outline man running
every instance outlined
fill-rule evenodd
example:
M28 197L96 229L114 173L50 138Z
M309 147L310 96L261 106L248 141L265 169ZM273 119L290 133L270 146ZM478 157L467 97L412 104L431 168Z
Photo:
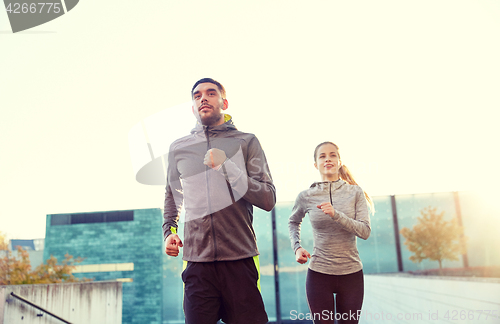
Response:
M231 116L224 113L228 106L224 86L209 77L196 82L191 90L194 114L199 122L190 134L173 142L169 151L163 228L167 255L176 257L179 253L179 247L183 247L183 259L186 265L181 277L184 283L184 311L187 324L215 324L220 319L229 324L262 324L268 321L259 287L258 252L253 224L253 205L270 212L276 203L276 194L265 156L256 135L238 131L234 125ZM185 209L184 244L177 234L178 219L183 205Z

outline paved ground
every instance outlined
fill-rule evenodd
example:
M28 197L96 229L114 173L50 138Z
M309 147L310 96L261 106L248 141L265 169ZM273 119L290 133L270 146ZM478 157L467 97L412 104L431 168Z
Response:
M363 310L360 319L360 324L367 323L454 323L458 324L467 323L500 323L500 279L465 278L457 278L429 277L406 275L365 275L365 296Z

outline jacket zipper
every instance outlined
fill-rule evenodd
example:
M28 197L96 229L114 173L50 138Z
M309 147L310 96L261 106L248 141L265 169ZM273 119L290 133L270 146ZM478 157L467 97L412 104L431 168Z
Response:
M329 191L330 201L331 205L333 206L332 195L332 182L330 182L329 185L329 189L330 193Z
M214 261L218 260L217 259L217 255L216 240L214 224L213 218L213 214L211 213L210 212L210 217L212 233L213 237L214 255ZM209 171L210 167L206 165L206 171L207 191L207 197L209 210L211 211L210 195L209 176ZM207 126L205 130L205 134L207 141L207 151L211 148L210 145L209 135L208 130L209 130L209 126Z

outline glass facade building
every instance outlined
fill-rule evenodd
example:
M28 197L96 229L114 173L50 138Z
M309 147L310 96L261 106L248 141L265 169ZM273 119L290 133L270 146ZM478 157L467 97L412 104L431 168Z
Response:
M77 275L103 280L131 278L133 282L124 282L123 323L160 323L165 324L184 323L182 306L183 294L183 284L180 277L183 267L182 257L173 258L165 255L161 231L162 218L160 209L133 210L133 220L105 222L52 225L48 214L45 258L53 254L59 258L66 253L86 258L82 264L94 264L133 263L133 270L125 271L81 273ZM463 267L467 262L469 267L500 265L500 254L497 248L500 244L493 222L497 220L474 193L464 192L439 193L374 197L375 214L371 216L372 235L366 241L358 238L357 242L365 274L392 273L438 268L438 263L426 260L418 264L408 260L411 254L404 244L404 239L399 232L402 228L415 225L422 209L428 207L437 208L437 212L444 212L445 219L458 218L464 227L467 240L467 253L457 261L443 261L443 267ZM309 312L305 294L305 279L307 266L296 263L288 235L288 218L293 207L293 202L280 202L270 213L254 208L254 223L260 255L261 289L270 322L301 323L290 319L291 312L304 313ZM308 251L312 251L313 243L311 225L306 215L301 228L301 243ZM183 237L183 223L179 228L179 236Z

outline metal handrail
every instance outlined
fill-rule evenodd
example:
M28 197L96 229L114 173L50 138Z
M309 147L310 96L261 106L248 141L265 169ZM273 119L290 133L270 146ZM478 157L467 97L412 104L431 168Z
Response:
M10 295L26 303L35 308L44 312L45 313L50 315L59 320L63 322L63 323L72 324L71 322L67 321L56 315L33 303L26 299L11 292Z

